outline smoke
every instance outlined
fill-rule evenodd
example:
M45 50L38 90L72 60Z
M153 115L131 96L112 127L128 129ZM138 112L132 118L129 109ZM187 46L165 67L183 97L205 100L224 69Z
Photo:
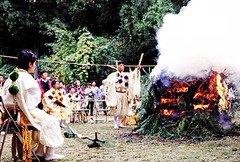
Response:
M162 71L166 71L169 76L174 76L179 78L183 78L188 75L199 77L203 76L206 71L214 67L220 72L227 68L231 67L234 72L240 72L240 65L239 67L240 60L240 8L239 10L240 0L191 0L187 6L182 8L179 14L167 14L164 18L164 24L157 32L156 38L158 42L157 48L159 51L159 56L157 66L152 70L151 76L159 76Z
M227 130L232 128L233 126L231 122L231 118L225 113L220 114L217 118L217 119L223 128L223 129Z

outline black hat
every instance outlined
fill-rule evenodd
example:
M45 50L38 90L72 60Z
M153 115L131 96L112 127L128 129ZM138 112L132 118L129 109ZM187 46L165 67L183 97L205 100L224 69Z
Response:
M125 63L123 61L119 60L118 63L118 65L123 64Z

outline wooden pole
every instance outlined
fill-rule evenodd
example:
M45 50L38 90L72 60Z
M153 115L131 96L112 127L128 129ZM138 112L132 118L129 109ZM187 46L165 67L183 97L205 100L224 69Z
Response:
M144 55L144 53L142 53L140 58L138 66L140 66Z

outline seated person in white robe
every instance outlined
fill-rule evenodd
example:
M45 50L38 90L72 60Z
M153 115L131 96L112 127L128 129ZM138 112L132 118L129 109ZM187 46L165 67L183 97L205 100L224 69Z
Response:
M45 112L37 108L37 106L41 100L41 92L39 87L36 81L29 73L33 73L35 68L36 59L36 55L32 51L28 50L22 50L18 57L18 68L15 70L18 75L15 79L8 78L5 83L1 94L3 98L3 102L5 103L6 108L11 108L15 107L20 109L24 115L26 119L27 124L34 126L38 130L33 133L35 136L32 140L38 144L38 147L36 151L37 156L44 157L46 160L61 159L65 156L59 155L54 153L54 149L62 145L64 140L60 130L59 123L57 119L49 115ZM8 88L13 85L17 86L18 90L17 94L13 94ZM18 113L18 118L20 118L20 113Z
M65 127L64 123L68 118L71 113L72 113L68 106L67 100L66 100L64 95L58 90L59 86L59 81L55 80L54 79L51 83L52 88L46 92L43 96L42 102L44 107L45 112L50 115L56 118L60 121L60 127L64 128Z
M69 89L69 93L68 94L67 93L65 97L68 103L69 107L73 113L73 121L75 121L75 116L76 114L78 118L78 122L84 122L85 120L85 118L82 112L77 110L86 108L86 101L83 100L81 95L76 92L75 94L75 88L72 86L71 86L67 89ZM78 100L80 101L75 101Z

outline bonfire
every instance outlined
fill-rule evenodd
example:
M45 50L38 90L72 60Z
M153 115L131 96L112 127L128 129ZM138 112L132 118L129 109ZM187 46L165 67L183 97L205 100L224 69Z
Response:
M161 136L164 138L174 138L178 137L189 138L187 137L196 138L200 138L208 136L222 136L228 134L238 134L237 126L232 123L230 113L235 110L232 106L232 101L234 98L229 96L229 91L234 88L227 76L223 73L219 73L211 69L206 73L205 77L201 78L191 77L189 76L182 79L167 76L166 73L162 72L155 81L149 80L142 102L137 110L140 117L137 132Z

